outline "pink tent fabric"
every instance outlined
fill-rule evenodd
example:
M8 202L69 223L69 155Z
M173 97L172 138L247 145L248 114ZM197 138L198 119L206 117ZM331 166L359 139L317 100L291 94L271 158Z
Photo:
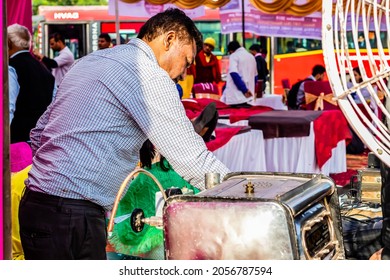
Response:
M27 27L30 31L32 34L32 0L6 0L7 10L6 15L7 13L7 26L16 23Z

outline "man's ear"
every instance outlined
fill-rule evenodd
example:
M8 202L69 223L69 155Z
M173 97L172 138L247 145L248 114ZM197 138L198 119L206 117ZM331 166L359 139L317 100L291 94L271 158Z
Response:
M176 39L177 38L176 33L175 31L170 31L165 34L164 43L164 48L167 52L171 46Z
M8 46L8 50L11 50L13 45L11 41L8 39L8 44L7 42Z

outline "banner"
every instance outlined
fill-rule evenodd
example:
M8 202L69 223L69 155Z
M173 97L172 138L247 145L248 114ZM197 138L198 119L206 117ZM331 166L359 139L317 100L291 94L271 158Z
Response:
M286 14L268 14L261 12L254 7L248 0L244 0L244 14L242 12L242 0L231 0L228 4L220 8L221 33L226 34L243 31L242 26L243 16L244 16L245 28L245 32L252 33L263 36L286 37L302 38L317 39L321 39L322 22L321 13L314 13L305 17L299 17Z
M174 4L154 5L144 1L140 1L136 3L125 3L119 0L109 0L109 15L115 15L115 1L118 1L118 8L119 16L145 17L149 18L171 7L178 8ZM193 19L199 17L206 15L205 14L204 7L203 6L193 9L180 9L185 12L187 16Z

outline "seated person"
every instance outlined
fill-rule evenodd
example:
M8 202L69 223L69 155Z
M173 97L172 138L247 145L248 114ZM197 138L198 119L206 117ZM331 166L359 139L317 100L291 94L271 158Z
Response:
M141 232L137 233L132 230L128 218L126 220L115 225L112 236L109 241L117 253L148 259L164 259L163 230L152 226L146 225ZM155 200L156 193L160 191L155 182L148 176L141 173L132 181L127 192L121 200L117 208L116 218L131 213L134 209L139 208L143 210L146 218L156 215ZM196 193L200 192L176 173L166 159L156 151L151 142L147 140L142 147L140 151L140 166L153 174L161 184L164 189L175 187L182 189L186 188Z
M30 145L26 142L18 142L10 145L10 160L11 182L11 199L12 231L12 260L23 260L25 259L23 250L20 238L19 229L19 221L18 217L20 200L23 193L25 189L24 181L27 179L29 170L31 169L32 159L32 151Z
M358 84L363 82L362 76L360 71L359 67L354 67L353 70L354 79L356 82ZM371 95L367 88L361 88L360 91L365 100L370 102L372 97L371 96ZM353 97L356 103L362 103L362 102L359 97L356 93L352 93L352 97ZM348 83L348 88L354 87L352 86L355 85L351 82Z
M122 222L115 225L112 235L109 240L110 245L114 248L115 252L124 255L148 259L164 259L163 233L161 229L147 225L144 228L141 232L137 233L132 230L128 218ZM132 181L126 193L118 204L118 208L116 213L116 217L131 214L134 209L138 208L143 210L146 218L156 215L155 199L156 195L160 190L154 181L148 176L141 173ZM172 187L183 189L185 188L195 194L200 191L190 184L174 171L172 167L165 158L157 152L149 139L143 145L140 151L140 166L154 175L165 190ZM218 115L216 108L215 103L210 103L201 113L199 116L192 120L195 131L202 136L205 142L209 141L216 126Z
M360 89L360 92L364 99L370 107L376 116L378 116L378 106L373 96L371 96L369 89L366 87ZM354 79L356 83L357 84L362 83L363 79L359 67L354 67L353 70ZM353 98L356 104L362 104L362 101L356 92L350 94ZM350 82L348 84L348 88L354 87L354 83ZM377 88L378 87L374 86L373 87L375 94L377 94Z

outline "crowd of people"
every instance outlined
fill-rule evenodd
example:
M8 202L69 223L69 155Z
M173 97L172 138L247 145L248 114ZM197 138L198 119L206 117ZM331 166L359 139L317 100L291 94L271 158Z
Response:
M112 210L119 184L139 165L159 175L166 188L176 185L189 189L195 193L205 189L204 176L207 172L219 173L222 178L231 171L209 151L205 143L210 140L218 116L212 104L195 121L188 118L181 102L181 96L187 97L196 84L209 84L215 86L222 82L218 59L213 53L216 46L215 40L210 37L204 39L192 20L180 10L171 8L150 18L141 28L137 37L125 44L114 47L109 34L103 33L98 38L98 50L75 61L72 53L66 45L64 35L56 32L50 36L50 47L57 54L53 59L31 50L31 35L26 27L16 24L8 27L10 114L11 143L28 143L31 151L32 162L17 171L27 180L17 179L13 214L18 226L15 230L15 259L107 259L106 213ZM255 44L247 50L234 40L227 45L229 56L229 66L227 78L221 94L221 101L233 107L249 107L256 94L255 85L259 79L265 82L269 74L266 61L261 53L261 45ZM129 225L117 228L113 242L126 253L144 256L157 249L161 249L161 231L149 230L141 236L126 233ZM148 214L155 215L153 187L146 193L140 187L146 179L141 176L131 183L121 204L119 214L127 213L140 204L150 210ZM319 81L324 77L325 67L316 64L307 80ZM303 82L297 93L296 107L300 107L303 103ZM151 241L145 244L145 236L149 236Z

